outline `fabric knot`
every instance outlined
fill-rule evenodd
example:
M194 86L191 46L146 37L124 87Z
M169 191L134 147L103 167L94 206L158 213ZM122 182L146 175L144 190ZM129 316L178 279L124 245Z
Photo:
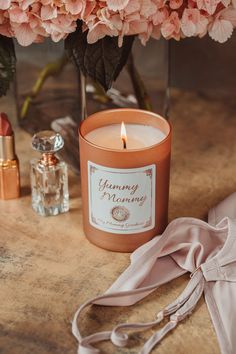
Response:
M200 265L190 274L190 278L192 278L201 267L201 265Z

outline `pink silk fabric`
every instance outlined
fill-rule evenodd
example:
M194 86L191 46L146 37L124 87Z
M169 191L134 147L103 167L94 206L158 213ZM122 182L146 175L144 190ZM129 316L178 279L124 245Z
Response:
M123 347L127 345L129 337L126 331L151 328L162 321L165 317L169 318L169 322L151 336L141 349L139 354L149 354L167 333L175 328L179 322L191 313L203 294L218 338L221 354L236 354L236 310L235 306L236 294L236 193L234 193L210 211L208 215L208 223L194 218L179 218L171 222L162 235L156 237L135 251L131 256L131 262L129 266L104 294L88 301L77 310L72 323L72 331L79 343L78 354L98 354L99 350L93 346L96 342L110 340L116 347ZM134 304L145 297L161 285L182 275L187 272L191 273L190 280L183 292L177 299L159 312L154 320L147 323L127 323L121 324L109 331L96 333L82 338L79 327L79 319L84 308L92 304L107 306L129 306Z

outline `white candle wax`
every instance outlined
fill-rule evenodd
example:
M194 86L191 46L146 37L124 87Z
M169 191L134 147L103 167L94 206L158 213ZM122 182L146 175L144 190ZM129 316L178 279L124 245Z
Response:
M125 124L127 135L127 150L132 149L138 149L152 146L162 141L166 136L161 130L155 127L148 125L134 124L130 124ZM123 143L120 134L121 128L121 124L113 124L105 126L93 130L86 135L85 139L94 144L101 147L106 148L114 149L123 150Z

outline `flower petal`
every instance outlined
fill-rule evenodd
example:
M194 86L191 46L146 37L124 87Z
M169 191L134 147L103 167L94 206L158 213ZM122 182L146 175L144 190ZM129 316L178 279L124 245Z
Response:
M231 36L233 32L233 27L232 23L226 20L222 19L217 19L213 24L210 30L209 31L209 36L214 40L220 43L223 43L227 41Z

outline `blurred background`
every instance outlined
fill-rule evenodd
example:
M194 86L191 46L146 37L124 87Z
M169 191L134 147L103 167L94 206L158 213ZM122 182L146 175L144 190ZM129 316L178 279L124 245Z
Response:
M224 44L215 43L210 37L185 39L180 41L150 40L144 48L138 39L136 39L133 52L136 67L142 79L151 98L153 110L163 114L163 107L167 84L173 88L197 91L203 94L229 95L234 94L235 82L235 70L236 53L233 49L236 42L236 34ZM25 116L37 116L38 108L42 115L53 116L53 118L67 114L74 116L75 120L79 120L78 114L79 108L78 75L72 63L68 63L61 68L57 75L48 78L37 96L32 100L30 109ZM57 61L62 57L64 52L63 43L54 43L47 41L42 44L32 45L26 49L17 45L16 49L18 61L17 68L17 79L15 91L17 100L18 112L19 114L25 99L30 93L42 69L49 63ZM118 79L114 84L114 89L118 89L125 97L133 93L133 88L125 68ZM98 106L94 103L89 94L93 90L89 85L88 90L88 109L89 113L107 106L112 106L111 102L104 102L100 101ZM131 96L130 106L135 103Z
M236 53L233 49L236 43L236 33L224 44L215 43L210 37L185 39L180 41L150 40L144 48L136 38L133 49L133 56L138 75L142 80L147 94L150 99L153 111L165 116L168 111L168 117L172 120L173 106L177 112L177 104L179 104L180 115L200 120L203 113L202 107L206 103L223 102L229 115L233 116L236 111L236 102L234 97L236 84L235 73ZM2 110L6 107L10 117L17 117L18 123L25 130L31 134L40 130L53 128L62 134L67 142L68 151L65 151L65 158L69 156L71 165L78 168L78 160L77 126L81 119L81 79L73 63L65 60L64 43L54 43L48 40L41 44L34 44L29 47L23 48L16 44L17 66L17 73L15 82L7 96L1 99ZM110 91L106 95L98 86L88 79L86 83L86 101L88 114L104 109L118 107L138 107L132 84L127 68L125 67Z

